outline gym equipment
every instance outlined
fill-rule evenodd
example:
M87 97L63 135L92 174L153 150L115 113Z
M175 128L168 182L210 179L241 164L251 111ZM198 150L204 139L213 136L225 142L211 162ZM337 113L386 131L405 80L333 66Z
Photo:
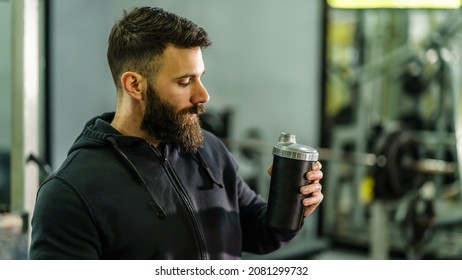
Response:
M415 167L419 166L418 161L423 159L423 153L417 140L409 133L400 130L384 134L378 142L375 152L378 156L377 164L374 173L375 177L374 198L391 199L399 197L422 186L425 180L426 175Z
M402 196L421 187L429 175L440 174L454 175L457 170L457 164L453 161L449 161L427 158L425 149L422 144L411 131L397 130L385 132L380 135L374 140L375 144L374 153L343 152L340 156L340 161L347 163L358 164L364 165L373 168L373 175L375 183L374 190L374 197L378 199L394 199ZM320 160L329 161L339 160L333 157L333 151L329 149L319 148Z
M437 237L462 230L462 187L460 174L462 174L462 143L461 78L462 65L459 60L462 50L460 42L462 31L462 7L457 10L432 12L371 10L367 11L334 11L326 17L328 31L342 24L347 24L349 28L341 37L330 37L338 34L332 31L326 38L324 101L322 143L324 149L318 147L325 177L323 181L325 199L322 208L322 234L332 241L350 246L370 248L372 259L386 259L389 252L405 252L408 258L419 258L428 252L432 254L444 247L457 250L455 243L446 236L434 244ZM444 250L438 257L451 255L454 250ZM428 25L423 22L422 14L428 19ZM426 28L426 34L417 32Z

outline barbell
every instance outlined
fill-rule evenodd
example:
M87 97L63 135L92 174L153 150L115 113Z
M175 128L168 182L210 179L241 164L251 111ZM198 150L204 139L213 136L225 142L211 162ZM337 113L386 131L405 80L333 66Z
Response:
M418 141L415 135L409 131L401 130L395 130L382 133L373 140L374 144L372 148L373 153L345 152L341 154L340 159L334 157L331 149L319 149L320 157L322 160L331 161L339 160L345 162L359 164L371 167L374 180L374 198L383 199L392 199L400 197L405 194L418 189L428 180L428 176L433 175L441 175L455 177L457 170L457 165L455 162L437 159L428 158L428 154L423 146L421 141Z
M338 161L353 164L363 165L371 168L372 175L374 179L374 198L381 199L392 199L400 197L407 193L419 189L428 179L428 175L441 175L455 177L457 173L457 163L450 161L430 158L422 144L412 132L404 130L394 130L380 133L372 139L373 144L372 153L368 153L341 151L341 153L328 148L317 148L320 161L331 162ZM263 141L255 140L238 141L236 140L224 139L225 144L230 145L235 148L251 148L262 153L266 153L271 149L273 145Z

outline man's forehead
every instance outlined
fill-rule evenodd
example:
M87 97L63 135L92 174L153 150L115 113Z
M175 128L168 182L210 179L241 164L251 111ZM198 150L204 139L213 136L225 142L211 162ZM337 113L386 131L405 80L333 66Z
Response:
M176 72L175 75L189 75L202 75L205 70L205 68L202 56L202 52L200 47L192 48L179 48L169 45L165 50L161 58L160 69L161 71Z

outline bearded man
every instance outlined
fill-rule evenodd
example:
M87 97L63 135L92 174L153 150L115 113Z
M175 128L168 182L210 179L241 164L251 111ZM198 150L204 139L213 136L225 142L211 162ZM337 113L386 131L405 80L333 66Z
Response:
M204 105L209 99L209 95L200 78L206 73L201 51L211 44L206 31L189 20L159 8L139 7L124 13L123 18L114 25L109 36L107 57L117 91L117 105L115 113L105 113L90 120L71 148L63 165L40 185L32 221L32 236L29 258L35 259L240 259L243 252L264 254L276 250L295 236L297 231L271 227L266 222L266 201L247 185L237 173L237 164L222 142L215 136L201 128L198 116L205 111ZM300 188L300 192L307 196L301 203L306 206L305 215L310 215L323 200L320 182L322 175L320 162L305 174L312 183Z

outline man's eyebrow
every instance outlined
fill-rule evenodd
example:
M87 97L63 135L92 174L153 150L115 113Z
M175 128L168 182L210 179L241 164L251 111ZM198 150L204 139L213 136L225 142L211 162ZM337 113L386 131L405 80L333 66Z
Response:
M194 78L198 76L198 75L194 73L187 73L183 75L175 78L176 79L192 78ZM199 76L203 76L205 74L205 70L199 75Z

